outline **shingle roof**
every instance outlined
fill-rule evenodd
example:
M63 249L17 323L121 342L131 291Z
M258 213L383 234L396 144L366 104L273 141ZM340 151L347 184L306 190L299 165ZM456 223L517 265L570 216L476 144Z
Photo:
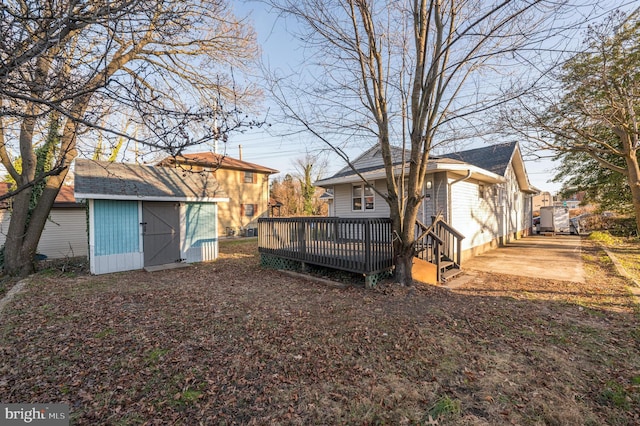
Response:
M195 200L200 199L227 198L226 194L211 173L195 173L167 167L158 167L130 164L103 162L81 159L77 159L75 165L75 193L77 198L100 198L104 199L113 198L117 199L130 198L148 199L161 198L191 199Z
M279 173L278 170L226 156L210 152L200 152L202 153L185 154L181 156L173 157L168 157L160 162L159 165L190 164L208 167L218 167L222 169L226 169L261 172L270 174Z
M447 158L461 161L481 168L492 172L501 176L505 175L508 166L512 158L517 142L510 142L499 144L453 153L443 155L438 158Z
M447 163L452 161L469 164L499 175L504 177L505 173L513 155L517 142L509 142L490 146L436 156L431 156L428 161L433 162ZM378 161L375 165L359 168L360 173L366 173L384 170L382 156L378 155ZM333 179L343 177L356 175L349 167L345 167L332 176L323 180ZM394 165L397 166L402 163L399 161L401 149L397 147L392 147L392 153L394 156ZM357 158L354 163L358 162Z

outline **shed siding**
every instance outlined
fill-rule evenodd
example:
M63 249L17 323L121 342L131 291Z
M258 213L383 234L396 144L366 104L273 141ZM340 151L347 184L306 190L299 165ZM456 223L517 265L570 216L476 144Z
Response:
M140 219L138 215L138 201L131 201L94 200L94 225L95 239L94 256L104 256L118 254L139 252Z
M188 263L213 260L217 258L218 252L218 231L217 216L218 208L217 204L203 203L187 203L185 207L185 226L184 239L182 243L182 252Z
M348 184L336 185L334 188L334 194L335 216L346 218L386 218L390 217L390 210L388 204L376 193L374 193L374 210L356 211L352 211L352 192L353 184ZM386 183L382 179L374 182L375 188L386 194Z

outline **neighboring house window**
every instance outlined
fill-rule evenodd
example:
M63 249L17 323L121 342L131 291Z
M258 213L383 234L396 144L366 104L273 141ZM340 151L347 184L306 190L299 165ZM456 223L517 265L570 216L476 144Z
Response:
M246 171L244 173L244 183L256 183L256 177L254 172Z
M373 189L362 184L353 186L352 207L352 211L357 211L374 210L374 193Z
M242 204L241 207L241 213L243 216L252 217L256 214L255 213L257 205L253 204Z

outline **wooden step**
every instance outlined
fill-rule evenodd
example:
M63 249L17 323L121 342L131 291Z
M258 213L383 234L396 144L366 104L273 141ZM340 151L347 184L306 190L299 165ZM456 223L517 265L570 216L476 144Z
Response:
M454 262L447 260L441 260L440 265L440 267L442 271L446 270L455 265Z
M452 268L448 270L441 274L441 278L442 282L446 282L452 279L458 275L462 273L462 270L456 267L457 268Z

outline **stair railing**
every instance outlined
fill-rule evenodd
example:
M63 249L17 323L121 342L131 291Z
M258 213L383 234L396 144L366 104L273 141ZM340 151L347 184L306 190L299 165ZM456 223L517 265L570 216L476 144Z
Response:
M442 274L441 265L443 259L454 262L454 266L459 268L461 264L462 244L463 235L445 222L442 215L432 216L432 223L429 227L416 220L416 237L415 256L436 265L437 273L437 279L440 283Z

